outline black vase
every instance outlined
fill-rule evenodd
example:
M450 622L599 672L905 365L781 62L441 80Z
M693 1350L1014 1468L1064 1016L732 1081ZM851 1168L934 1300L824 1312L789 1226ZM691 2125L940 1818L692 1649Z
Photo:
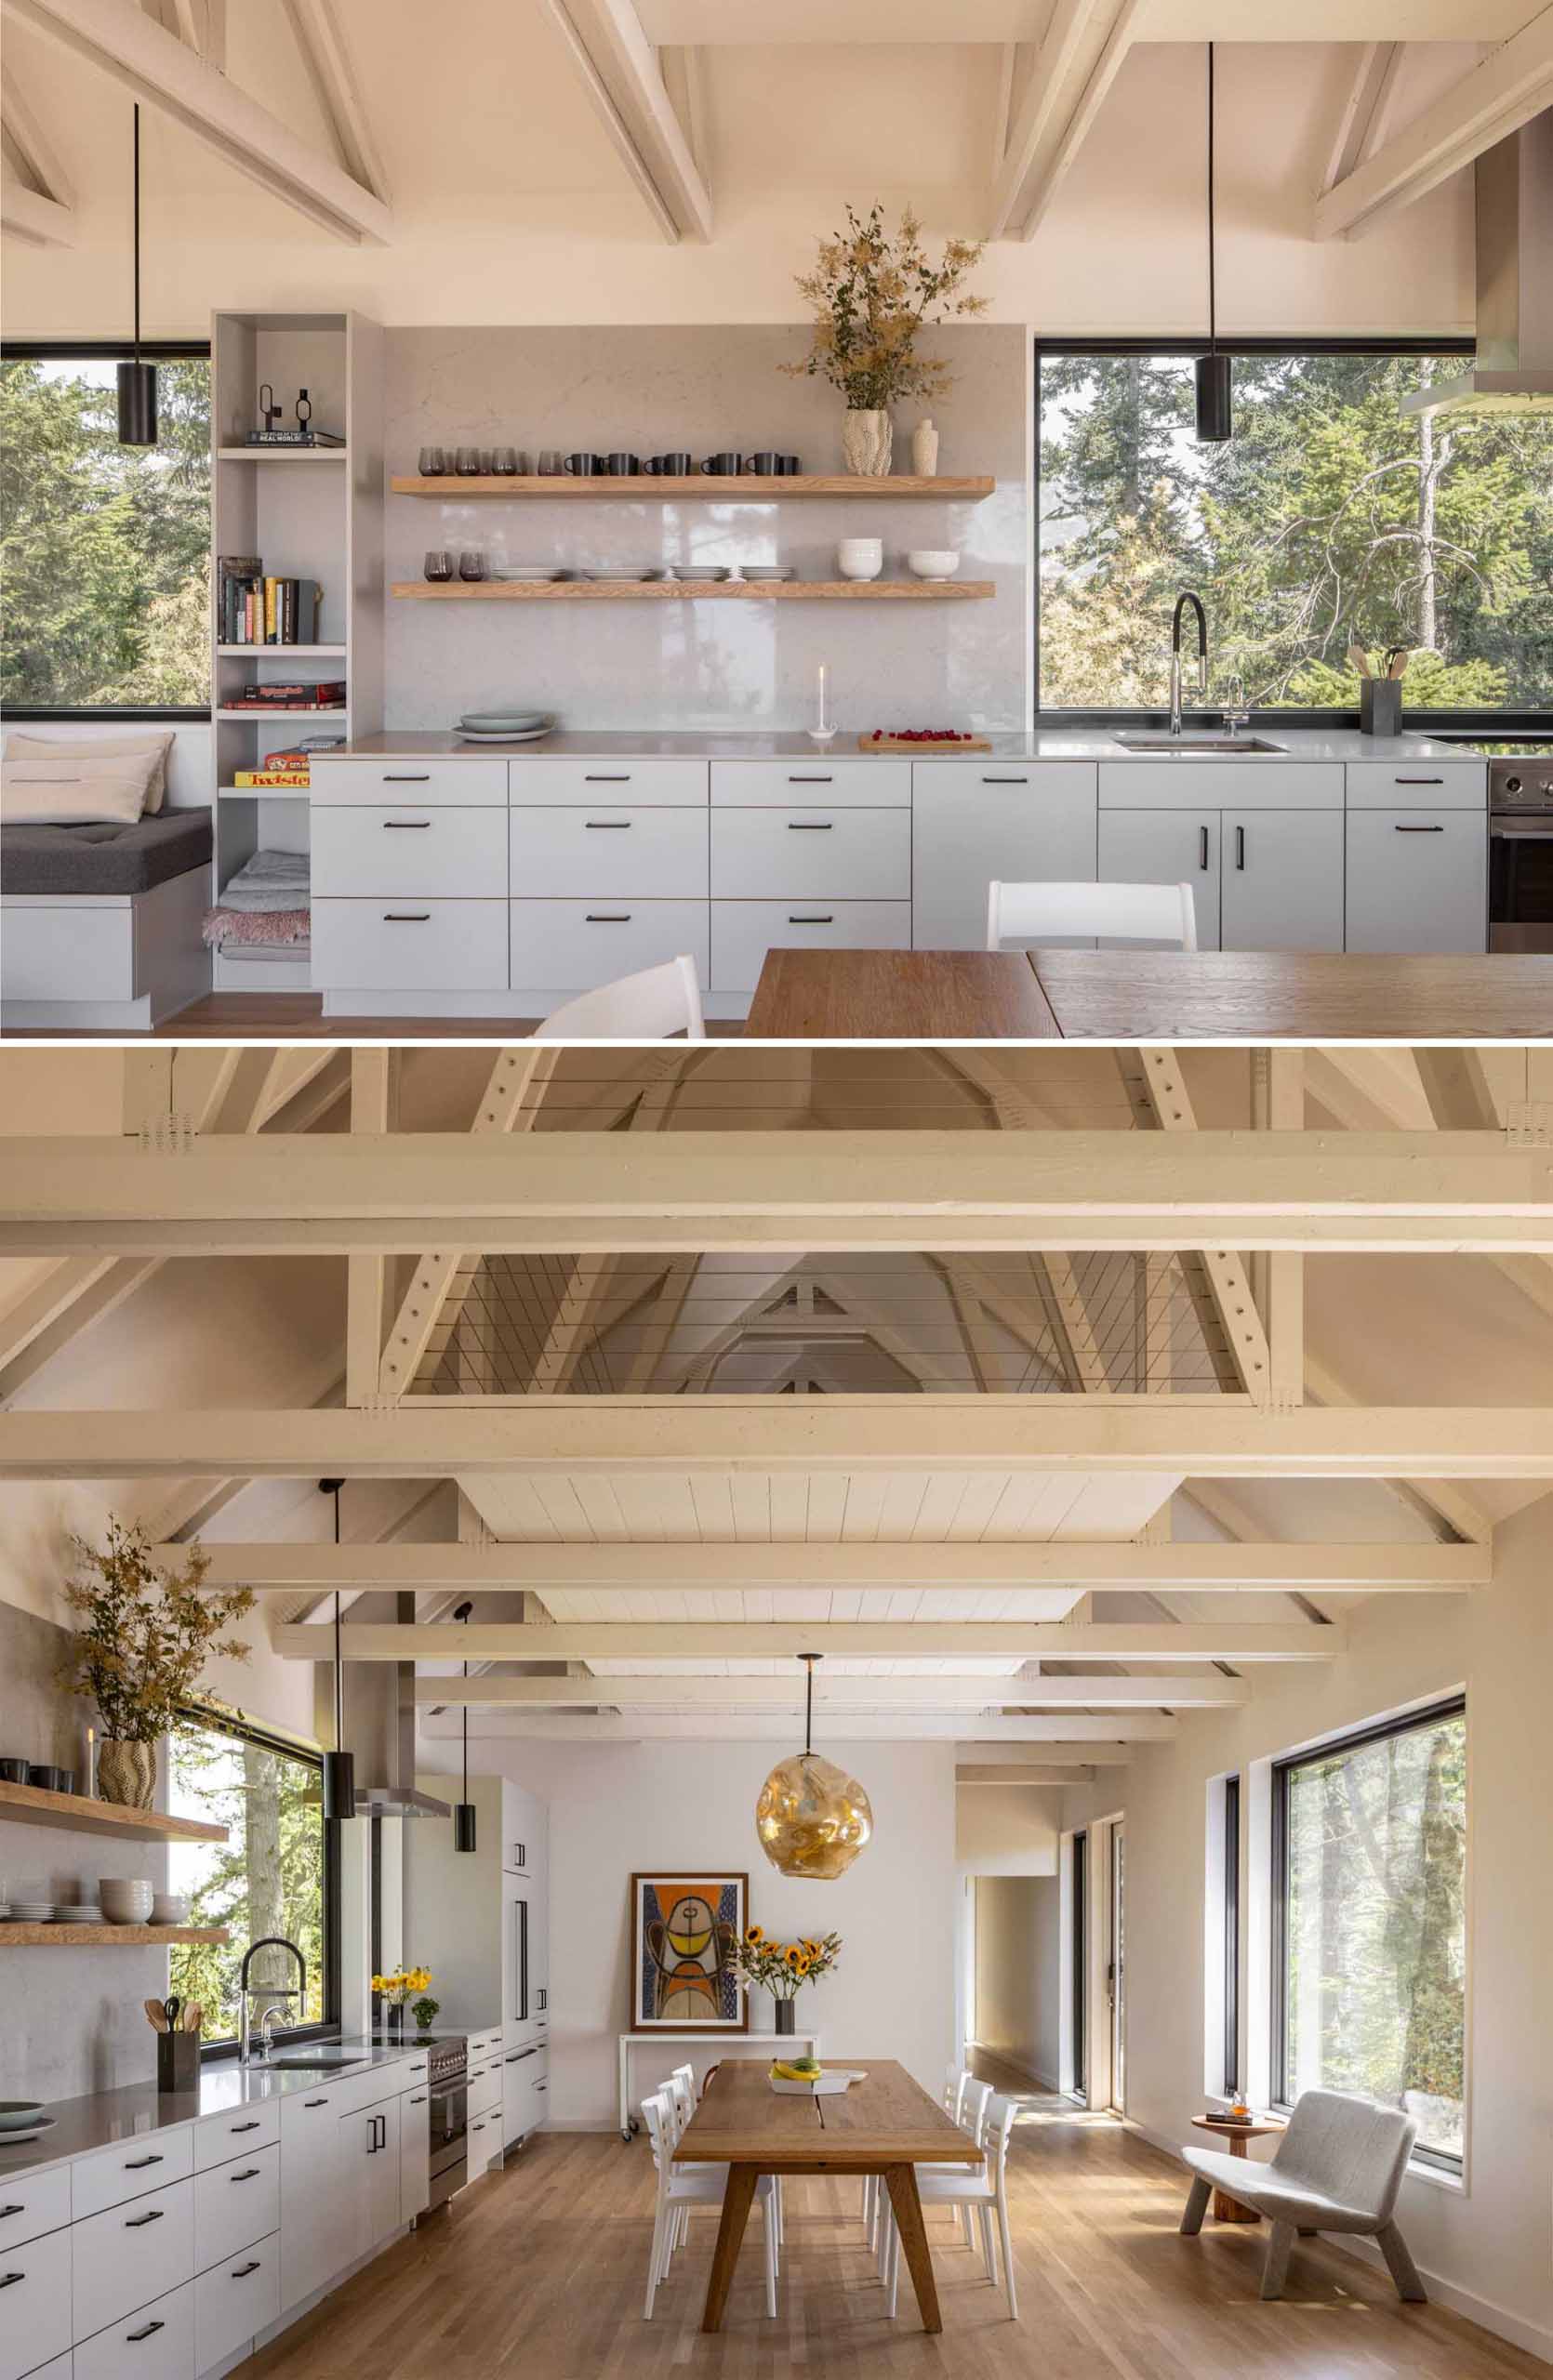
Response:
M795 2033L795 2006L793 1997L777 1997L775 2001L775 2031L779 2036L790 2036Z
M390 2003L385 2009L386 2030L392 2039L403 2040L405 2029L405 2008L403 2003Z

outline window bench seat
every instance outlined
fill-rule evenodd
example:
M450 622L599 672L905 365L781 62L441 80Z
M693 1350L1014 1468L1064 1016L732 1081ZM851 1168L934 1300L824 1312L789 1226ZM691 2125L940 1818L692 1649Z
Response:
M84 1030L145 1030L209 990L210 962L199 934L211 887L212 816L209 808L167 809L128 826L11 826L0 834L0 1022L7 1029L77 1027Z

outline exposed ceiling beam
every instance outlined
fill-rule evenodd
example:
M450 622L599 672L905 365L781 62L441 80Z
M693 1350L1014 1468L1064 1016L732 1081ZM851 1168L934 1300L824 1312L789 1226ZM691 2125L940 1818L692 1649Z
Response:
M1553 103L1553 8L1543 7L1521 30L1472 67L1457 84L1317 200L1312 231L1318 240L1367 231L1402 207L1411 205Z
M1084 1711L1243 1707L1251 1698L1244 1683L1211 1671L1192 1676L970 1677L943 1673L922 1677L907 1675L821 1676L814 1689L814 1708L831 1716L842 1711L908 1710L925 1712L1062 1709ZM792 1676L698 1674L573 1676L506 1675L417 1677L414 1695L420 1705L567 1710L604 1705L621 1709L702 1709L803 1712L805 1684L795 1671Z
M1108 1766L1126 1765L1132 1756L1123 1744L1084 1747L1024 1744L1004 1738L1001 1742L960 1741L956 1748L958 1762L975 1766L996 1765L1000 1770L1024 1774L1029 1767L1052 1765Z
M1351 81L1341 113L1322 185L1323 192L1332 189L1365 160L1385 135L1403 46L1400 41L1378 41L1353 45L1358 53Z
M74 193L72 181L56 144L52 131L34 109L20 84L8 59L0 67L0 126L11 156L26 180L37 193L66 211L74 208Z
M433 1233L460 1248L529 1254L907 1250L1273 1249L1450 1253L1553 1250L1553 1151L1493 1132L1091 1131L975 1133L926 1131L784 1134L741 1131L625 1136L564 1131L524 1137L399 1133L382 1139L263 1133L238 1146L228 1135L171 1151L94 1136L35 1136L15 1142L0 1186L0 1254L419 1254Z
M646 37L632 0L569 0L573 17L681 234L710 242L714 229L711 199L685 131L668 91L656 51Z
M153 1258L110 1260L100 1268L85 1260L86 1277L68 1278L77 1273L76 1260L67 1260L56 1272L67 1277L47 1283L22 1312L13 1309L0 1322L0 1342L14 1352L0 1355L0 1402L8 1401L83 1329L109 1316L161 1268ZM37 1323L37 1316L46 1312L48 1318ZM37 1327L28 1329L29 1315Z
M551 1741L724 1740L793 1740L798 1726L794 1714L761 1712L726 1715L715 1712L535 1712L508 1710L470 1713L470 1739L528 1739ZM1042 1745L1043 1760L1061 1755L1052 1748L1175 1740L1179 1723L1166 1712L1127 1712L1105 1715L1062 1713L975 1718L976 1737L1000 1748L1023 1743ZM910 1712L849 1714L835 1731L842 1741L959 1741L968 1725L965 1713ZM448 1709L439 1717L426 1713L419 1722L422 1732L432 1739L456 1740L461 1730L462 1713ZM1104 1756L1087 1749L1080 1755L1085 1762Z
M619 106L566 0L543 0L543 5L575 66L587 97L611 145L660 233L668 244L678 245L683 228L670 199L657 178L633 128Z
M1084 1765L1076 1761L1066 1766L1048 1763L1025 1766L991 1763L957 1765L955 1774L956 1786L985 1784L1040 1786L1066 1786L1081 1781L1080 1768Z
M392 1285L392 1266L380 1252L352 1254L347 1264L346 1403L355 1408L376 1402ZM352 1047L350 1132L365 1141L369 1155L381 1147L395 1120L399 1052L381 1043Z
M920 1620L873 1622L736 1621L490 1622L353 1625L343 1632L342 1653L350 1660L531 1660L796 1659L806 1651L845 1658L1000 1658L1053 1660L1296 1662L1334 1659L1345 1642L1342 1628L1264 1623L1142 1625ZM313 1627L280 1625L272 1633L272 1649L284 1659L323 1659ZM1020 1688L1017 1694L994 1691L988 1699L1041 1700Z
M261 1593L348 1587L396 1591L634 1593L661 1587L671 1591L914 1589L962 1593L977 1602L990 1590L1055 1585L1081 1588L1227 1592L1287 1590L1464 1593L1492 1581L1493 1558L1489 1545L1025 1541L816 1542L726 1541L352 1545L226 1542L208 1545L210 1593L247 1584ZM162 1547L157 1558L174 1558L177 1549ZM1080 1633L1063 1626L1065 1644Z
M0 230L30 245L73 246L78 233L74 210L24 186L21 182L7 177L0 180Z
M4 14L98 67L139 100L175 121L244 176L292 206L334 237L355 243L387 244L392 231L392 216L378 197L335 163L310 147L291 126L240 90L219 69L152 20L129 0L3 0Z
M1234 1401L909 1395L869 1397L527 1398L514 1404L436 1399L390 1411L228 1408L0 1413L0 1478L314 1474L325 1469L354 1477L555 1472L900 1469L921 1465L1071 1473L1161 1472L1173 1476L1553 1479L1553 1417L1546 1408L1322 1408L1272 1413Z
M1083 141L1133 43L1139 0L1056 0L994 182L989 237L1033 236Z
M392 201L388 180L334 0L284 0L301 57L347 172L386 205Z

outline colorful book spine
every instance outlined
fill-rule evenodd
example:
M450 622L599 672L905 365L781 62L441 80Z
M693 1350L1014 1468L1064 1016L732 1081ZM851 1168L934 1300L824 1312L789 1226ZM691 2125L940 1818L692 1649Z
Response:
M276 770L235 771L232 781L235 787L242 788L269 787L295 787L306 789L310 785L310 771L304 768L299 770Z

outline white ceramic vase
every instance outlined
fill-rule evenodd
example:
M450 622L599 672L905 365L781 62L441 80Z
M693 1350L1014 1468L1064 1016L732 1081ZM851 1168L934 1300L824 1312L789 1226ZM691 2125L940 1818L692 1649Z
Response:
M848 474L862 477L887 476L891 468L893 435L891 417L886 410L850 408L843 415L843 456Z
M912 435L912 460L914 476L925 478L936 476L939 442L939 435L931 418L925 418L917 424Z

